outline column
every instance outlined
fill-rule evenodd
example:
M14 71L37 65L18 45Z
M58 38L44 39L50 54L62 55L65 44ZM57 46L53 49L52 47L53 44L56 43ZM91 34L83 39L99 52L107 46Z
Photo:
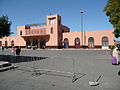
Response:
M33 44L33 38L30 38L31 45L30 45L32 48Z
M40 48L40 39L38 39L38 48Z

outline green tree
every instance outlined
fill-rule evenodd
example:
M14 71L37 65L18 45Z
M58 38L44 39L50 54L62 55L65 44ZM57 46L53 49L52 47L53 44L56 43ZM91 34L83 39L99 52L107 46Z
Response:
M113 25L114 29L114 34L116 38L120 37L120 0L108 0L108 1L104 9L104 13L105 12L108 17L109 15L109 22Z
M10 29L11 24L12 24L10 20L9 22L8 16L4 16L0 17L0 38L5 36L9 36L11 34Z

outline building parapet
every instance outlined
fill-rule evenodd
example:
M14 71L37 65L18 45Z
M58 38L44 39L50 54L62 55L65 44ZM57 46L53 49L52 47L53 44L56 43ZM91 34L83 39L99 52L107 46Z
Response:
M35 27L46 26L46 23L39 23L37 24L30 24L24 25L27 27Z

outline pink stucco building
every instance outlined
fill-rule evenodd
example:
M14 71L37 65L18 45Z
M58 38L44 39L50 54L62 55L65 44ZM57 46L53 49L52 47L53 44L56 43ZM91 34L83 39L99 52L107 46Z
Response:
M70 29L66 26L62 25L61 16L57 15L51 15L46 17L46 23L36 24L30 24L22 26L18 26L17 29L17 36L13 36L5 37L0 39L0 46L10 47L15 46L19 46L24 48L26 47L30 47L34 46L38 48L72 48L79 48L83 47L90 48L107 48L111 45L114 45L114 37L113 30L98 30L94 31L78 32L70 32Z

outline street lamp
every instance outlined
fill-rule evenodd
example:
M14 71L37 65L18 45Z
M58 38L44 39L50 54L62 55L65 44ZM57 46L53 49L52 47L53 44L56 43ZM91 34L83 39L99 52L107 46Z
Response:
M84 42L83 32L84 34L83 27L83 15L84 11L80 11L81 15L81 34L82 46L83 47L84 45L83 40Z

